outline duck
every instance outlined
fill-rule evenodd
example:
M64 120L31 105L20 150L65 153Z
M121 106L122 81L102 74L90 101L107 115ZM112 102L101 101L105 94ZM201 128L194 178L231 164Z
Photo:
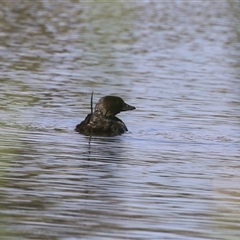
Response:
M76 125L75 131L76 131L87 136L97 135L100 136L115 136L120 135L128 131L128 129L123 121L115 116L120 112L132 110L136 109L135 107L128 104L124 102L124 101L121 97L109 95L101 98L95 106L94 113L92 107L92 96L91 99L91 112L86 117L80 124ZM93 97L93 92L92 95Z

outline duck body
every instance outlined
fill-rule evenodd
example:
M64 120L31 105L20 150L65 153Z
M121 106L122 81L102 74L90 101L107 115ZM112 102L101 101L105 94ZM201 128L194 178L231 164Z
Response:
M86 118L81 123L76 126L75 130L80 133L89 136L93 135L112 136L120 135L128 130L124 122L120 119L115 116L122 111L134 110L136 108L129 105L124 102L120 97L112 96L106 96L101 98L97 104L93 113L88 114Z

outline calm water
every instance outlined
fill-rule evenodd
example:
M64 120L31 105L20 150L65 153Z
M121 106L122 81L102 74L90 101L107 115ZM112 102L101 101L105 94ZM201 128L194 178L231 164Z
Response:
M130 239L205 239L236 240L240 238L240 63L240 30L239 26L240 6L238 2L226 1L167 1L163 2L141 1L86 2L65 0L61 1L1 1L0 16L1 39L0 52L1 69L0 86L0 115L0 240L27 240ZM136 106L137 110L119 114L129 129L129 133L115 137L94 137L90 139L73 131L75 127L90 111L90 94L94 90L94 103L107 94L120 96L129 104Z

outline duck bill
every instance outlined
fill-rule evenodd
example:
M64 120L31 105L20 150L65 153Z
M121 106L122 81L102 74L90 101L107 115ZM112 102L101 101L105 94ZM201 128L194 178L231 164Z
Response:
M125 105L123 107L121 111L125 111L137 109L133 106L129 105L125 103Z

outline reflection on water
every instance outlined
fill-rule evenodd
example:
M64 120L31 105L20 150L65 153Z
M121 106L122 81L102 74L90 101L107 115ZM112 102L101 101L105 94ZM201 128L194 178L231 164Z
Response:
M1 101L0 140L0 236L4 239L156 239L240 239L240 217L239 158L240 154L239 117L240 104L239 77L239 6L238 2L220 1L217 8L212 8L211 2L130 2L115 1L110 3L67 1L8 1L1 4L0 20L2 44L0 48L1 63L0 94ZM74 128L90 111L90 94L94 90L94 104L103 96L109 94L117 95L136 106L137 110L130 114L121 112L121 117L129 128L128 134L114 137L86 137L75 132Z

